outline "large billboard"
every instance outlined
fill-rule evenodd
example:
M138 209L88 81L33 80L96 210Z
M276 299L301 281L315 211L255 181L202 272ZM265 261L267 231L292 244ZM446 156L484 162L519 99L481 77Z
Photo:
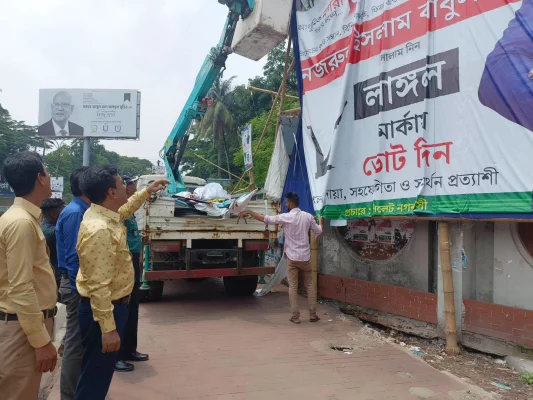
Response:
M140 94L137 90L93 89L41 89L39 95L39 117L38 136L50 138L73 138L86 137L124 139L135 139L139 137L140 108Z
M533 169L533 0L315 0L313 8L297 11L298 30L303 84L303 136L307 168L316 211L332 219L460 213L530 213L532 209Z

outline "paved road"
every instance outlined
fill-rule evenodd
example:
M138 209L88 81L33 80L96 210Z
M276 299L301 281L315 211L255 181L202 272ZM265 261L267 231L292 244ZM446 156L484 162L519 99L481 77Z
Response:
M307 314L303 314L303 325L297 326L289 322L288 296L285 289L262 298L231 299L226 296L219 281L210 280L202 282L173 282L165 287L163 302L141 305L139 350L150 354L150 361L137 364L135 372L115 374L108 400L205 399L234 400L284 399L329 400L354 399L488 399L486 394L475 395L463 382L437 371L403 349L387 342L380 336L357 321L343 317L336 310L325 305L319 306L319 314L322 319L317 325L307 322ZM52 390L49 400L59 399L57 383ZM345 349L340 351L331 347Z

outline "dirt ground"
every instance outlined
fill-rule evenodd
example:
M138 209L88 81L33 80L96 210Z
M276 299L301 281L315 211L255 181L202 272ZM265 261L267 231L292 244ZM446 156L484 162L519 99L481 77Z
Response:
M520 382L520 374L512 369L503 359L496 357L462 348L462 353L458 356L449 356L444 352L445 346L444 341L438 340L429 340L409 335L376 325L365 323L366 329L372 329L381 335L383 339L394 343L408 351L417 354L429 364L436 369L450 373L467 382L480 387L489 392L498 394L502 400L533 400L533 385L525 385ZM496 387L493 383L499 383L511 388L503 389Z

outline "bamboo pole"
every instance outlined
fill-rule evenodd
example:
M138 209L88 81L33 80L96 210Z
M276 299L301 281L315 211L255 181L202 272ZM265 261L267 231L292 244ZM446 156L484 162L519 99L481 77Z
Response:
M273 102L273 104L269 114L263 131L259 141L256 147L252 157L255 158L257 152L267 131L275 109L277 104L278 99L281 93L281 85L280 88L276 97ZM242 181L246 172L244 172L235 187L236 189ZM286 75L290 75L291 72L294 67L295 63L294 59L293 61L290 68L289 69L289 73ZM235 191L231 193L233 194Z
M197 154L194 153L195 156L208 163L223 171L236 178L238 178L240 177L236 175L225 169L210 161ZM244 182L247 183L249 182Z
M281 114L283 111L285 103L286 91L286 86L288 78L288 65L290 57L290 54L292 46L292 37L290 34L289 37L285 58L284 71L282 83L281 88L281 95L280 108L276 125L275 133L276 139L278 134L278 133L281 122Z
M250 85L248 86L248 90L255 92L263 93L272 95L274 98L277 94L277 93L273 91L265 89L254 87ZM299 100L299 97L291 95L286 95L286 99L287 98L295 100Z
M440 253L440 261L442 274L446 323L445 331L446 333L446 353L452 355L457 355L461 353L457 343L457 333L455 307L454 294L453 272L451 264L449 226L448 222L439 222L438 226L438 230Z
M293 114L291 113L299 114L301 112L301 108L299 107L297 108L286 110L281 112L281 114Z
M253 189L255 186L255 174L253 168L253 164L252 166L248 171L249 175L249 179L250 179L249 185L250 189Z
M315 293L318 293L317 283L318 267L318 253L319 243L318 239L312 231L310 234L311 238L310 242L311 254L311 261L312 283ZM308 297L311 294L307 293Z

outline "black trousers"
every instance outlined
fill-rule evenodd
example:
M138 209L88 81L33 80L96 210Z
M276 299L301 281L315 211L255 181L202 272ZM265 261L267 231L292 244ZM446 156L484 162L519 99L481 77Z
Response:
M140 261L140 253L131 253L135 274L135 282L130 301L129 306L128 318L118 358L120 360L125 360L128 356L137 351L139 306L139 293L141 276Z
M105 400L113 377L117 360L117 352L109 353L102 353L102 333L99 324L94 319L90 303L88 302L80 302L79 307L79 321L84 351L80 377L78 382L74 399L77 400ZM113 313L118 333L122 340L128 316L128 305L124 304L115 304Z

